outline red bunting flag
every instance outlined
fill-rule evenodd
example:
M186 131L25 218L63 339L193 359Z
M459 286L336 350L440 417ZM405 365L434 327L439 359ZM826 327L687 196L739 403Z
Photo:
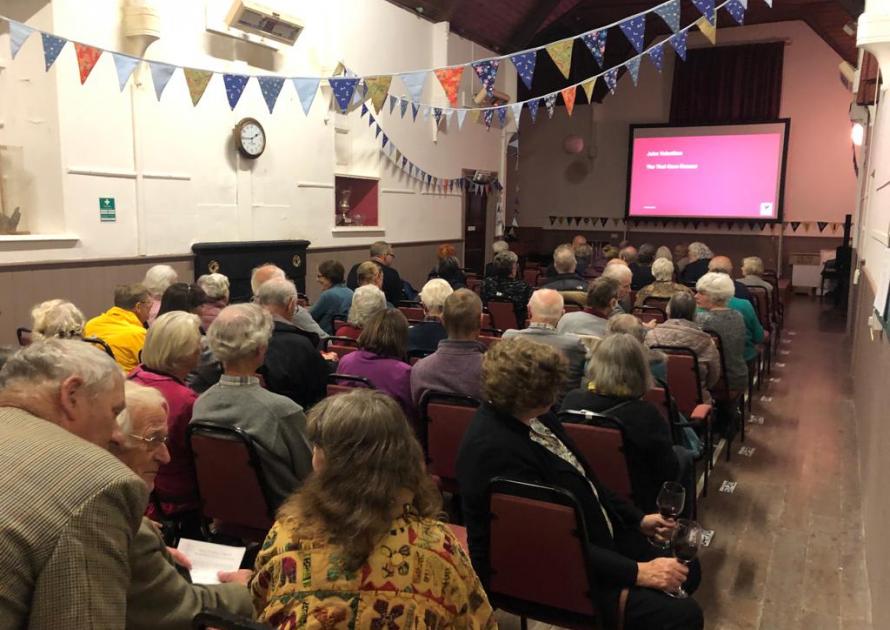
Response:
M457 93L462 78L462 74L464 70L464 66L455 66L457 67L441 68L434 70L436 76L444 90L452 107L457 107Z
M85 82L102 53L101 49L96 48L75 42L76 56L79 68L80 78L82 84Z
M573 111L574 106L576 97L576 86L570 86L572 87L564 88L561 92L567 112L570 117Z

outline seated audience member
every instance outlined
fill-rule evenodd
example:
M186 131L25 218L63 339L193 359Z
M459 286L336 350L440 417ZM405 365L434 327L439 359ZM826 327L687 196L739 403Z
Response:
M709 264L713 254L709 248L704 244L700 242L693 242L688 246L687 255L688 261L686 265L678 268L682 270L679 279L683 284L692 285L708 271Z
M662 592L679 586L688 577L690 568L672 558L655 557L662 553L646 543L643 536L667 538L673 525L656 514L646 514L617 496L599 482L557 418L550 411L565 378L565 362L556 350L519 337L498 343L487 351L483 360L483 402L462 440L456 466L470 553L476 571L485 585L489 576L489 483L492 478L501 477L555 486L571 492L581 505L597 587L595 595L608 627L619 627L616 613L621 589L630 588L623 623L626 630L661 628L702 629L702 612L693 599L674 599ZM689 581L697 585L697 569Z
M219 312L228 305L230 298L230 282L228 277L220 273L213 273L200 276L196 281L198 286L204 291L206 298L205 304L201 307L199 315L202 321L202 328L206 331L215 319Z
M321 342L330 335L318 325L308 310L297 304L293 311L291 322L298 329L310 335L309 339L316 348ZM251 277L251 286L255 302L261 285L270 279L287 279L283 270L273 264L269 263L260 266L253 269ZM315 336L314 342L311 335Z
M487 263L484 270L484 277L486 278L495 275L494 257L496 257L500 252L509 251L509 244L503 240L497 240L492 245L492 262Z
M562 410L587 410L613 417L623 424L626 438L625 451L635 505L644 512L657 511L656 498L664 481L677 481L681 479L680 463L674 448L670 428L658 409L643 398L653 384L644 347L630 334L616 333L608 336L594 349L587 372L588 386L568 393L562 403ZM583 419L562 418L564 422L582 423Z
M666 356L662 352L653 350L643 345L649 328L643 325L641 321L635 316L630 314L621 314L613 317L609 320L607 330L608 336L615 334L629 334L642 345L646 360L651 372L652 376L656 381L657 386L663 386L667 381L667 375Z
M207 301L207 297L203 290L198 285L178 282L171 285L164 293L161 300L158 316L171 312L178 311L192 313L200 316L204 305Z
M527 305L534 289L522 280L516 278L518 258L516 254L508 250L498 253L493 260L493 274L483 280L481 291L481 298L484 304L493 299L512 302L517 321L521 326L527 315Z
M186 431L197 395L185 383L186 378L197 364L201 348L200 320L197 315L180 311L173 311L159 316L149 330L142 356L142 363L130 374L129 379L139 384L157 389L165 398L169 411L167 426L169 433L167 446L170 452L171 461L161 467L156 480L156 490L164 515L180 514L194 510L198 507L197 489L194 475L193 458L188 442Z
M654 260L656 248L653 244L645 243L639 249L636 260L629 264L632 272L632 290L637 291L650 284L655 281L652 271L652 264Z
M747 386L748 376L745 354L746 332L745 323L741 314L727 305L733 297L734 288L731 278L725 274L710 272L701 277L697 283L695 300L698 307L696 319L704 331L717 333L721 339L723 356L726 369L726 380L730 390L743 391Z
M365 324L372 315L379 311L387 308L385 296L379 288L373 285L366 285L356 289L353 296L352 303L347 316L347 324L336 329L336 336L347 337L357 340Z
M576 266L575 273L583 277L587 271L592 262L593 249L589 245L585 236L579 234L574 236L571 245L576 261Z
M459 261L456 257L452 256L440 261L436 271L436 277L440 278L448 282L453 290L466 287L466 276L461 269Z
M772 299L773 285L761 278L764 272L764 267L762 259L755 256L743 258L741 270L744 276L736 281L750 287L761 287L766 289L770 303Z
M657 298L670 299L674 294L684 293L692 297L693 293L689 287L673 282L674 265L670 260L661 258L654 261L651 267L651 271L654 278L654 282L641 288L636 294L635 303L635 307L644 306L646 298Z
M602 252L603 260L607 263L612 260L618 258L619 250L613 245L609 244L603 247Z
M293 315L297 305L298 295L294 283L288 279L278 278L267 281L260 286L256 299L258 304L268 311L273 320L273 329L261 371L268 390L287 397L306 410L326 395L327 376L330 371L325 361L304 333L293 324Z
M0 373L0 510L0 570L3 574L0 601L0 627L5 629L44 628L124 628L130 570L128 556L147 501L146 487L130 470L106 451L120 437L115 418L125 407L123 374L113 360L101 351L83 341L52 338L33 343L10 356Z
M371 285L376 287L382 291L384 277L380 266L371 261L366 261L358 266L356 273L358 288L365 286ZM388 308L395 308L395 305L387 300L385 303Z
M503 340L519 336L554 347L566 358L568 368L567 373L568 377L563 392L578 387L584 372L587 352L585 346L576 335L557 332L557 325L564 313L564 304L562 296L552 289L539 289L533 293L529 305L530 322L527 328L519 330L508 330L503 333Z
M679 293L672 297L667 307L668 320L648 331L645 342L647 346L664 346L688 348L696 353L702 389L701 394L703 403L710 401L709 389L713 388L719 379L721 370L719 354L711 336L702 330L701 326L696 322L696 300L691 294Z
M637 248L628 243L618 246L620 247L619 251L618 258L625 262L629 266L632 264L637 262L638 254Z
M41 303L31 309L31 331L33 340L55 337L66 338L82 338L85 319L83 313L71 302L59 299L53 299Z
M114 293L114 306L102 314L89 320L84 327L84 337L97 337L106 342L113 351L116 361L125 372L131 371L139 362L139 355L145 342L146 334L145 324L148 320L152 302L148 292L142 284L116 285Z
M333 324L334 318L345 318L351 306L354 291L346 287L344 278L345 270L342 264L335 260L327 260L319 264L316 277L322 291L317 302L310 307L309 311L312 317L327 334L334 334Z
M301 407L290 399L262 388L255 373L263 364L272 335L273 323L271 315L259 306L251 304L238 304L225 308L207 334L211 351L223 362L224 372L219 381L200 396L195 403L192 415L193 422L206 422L229 427L236 426L253 439L257 445L259 458L274 505L270 506L273 510L284 501L311 471L311 453L305 436L306 420Z
M222 572L218 575L222 584L206 585L193 584L180 573L175 560L153 522L144 516L130 550L130 580L126 604L126 629L131 630L155 630L161 628L190 628L193 617L205 609L221 609L237 615L253 616L252 602L246 586L251 571ZM121 439L111 446L111 452L141 478L148 491L152 491L159 468L171 460L166 446L168 406L164 398L157 390L139 385L131 381L126 384L126 409L117 416ZM180 552L176 556L189 568L187 560Z
M606 267L603 272L602 277L611 278L618 282L619 287L618 292L618 301L612 313L614 314L631 313L633 305L631 299L632 272L628 265L619 259L613 259Z
M175 269L168 265L161 264L152 266L147 270L142 284L148 291L151 301L151 307L147 322L150 325L156 318L159 312L161 299L164 293L169 286L178 281L178 274Z
M411 368L411 384L412 400L417 408L423 394L429 390L481 398L481 366L484 347L477 341L480 330L482 310L481 300L474 292L467 289L459 289L447 297L444 303L442 319L448 338L440 341L437 350L431 355L422 359Z
M388 302L396 306L402 299L402 281L398 272L391 266L395 258L392 246L384 241L378 241L371 244L370 249L370 261L376 264L380 269L383 275L381 288L386 296ZM354 290L362 285L358 282L357 273L359 264L355 264L350 270L347 281L347 286Z
M725 256L716 256L711 259L708 266L708 271L713 272L724 273L732 278L733 265L730 259ZM739 281L734 279L733 282L735 290L734 296L737 298L750 301L753 299L745 284Z
M420 293L420 298L424 313L424 321L410 325L408 332L408 352L417 351L433 352L437 349L439 342L447 337L447 333L442 323L442 316L445 300L454 292L448 282L440 278L434 278L426 283Z
M554 251L553 256L553 266L556 273L548 277L548 281L542 288L551 289L557 291L572 291L585 292L587 289L587 281L580 276L576 274L576 270L577 264L574 252L571 246L567 244L559 245Z
M655 256L655 260L662 259L666 259L673 262L673 255L670 248L662 244L656 251Z
M497 628L492 609L466 555L448 526L437 520L441 510L441 497L425 469L422 450L397 404L379 392L359 389L322 400L309 414L309 437L313 447L313 475L279 510L277 520L256 560L256 572L250 584L259 620L277 627L301 627L306 619L308 625L388 629L415 627L479 629Z
M338 367L338 373L366 378L378 389L389 395L398 402L406 416L413 421L416 415L411 395L410 379L411 367L407 362L407 348L408 326L406 317L396 309L386 309L377 312L368 320L358 339L359 351L348 354L342 358Z
M608 320L617 305L619 286L618 281L610 277L601 277L594 280L591 284L587 294L587 308L590 312L579 311L564 314L557 325L557 332L564 334L572 334L589 336L600 338L605 337Z
M688 253L689 247L686 243L682 243L675 246L673 252L673 261L679 274L681 275L689 261Z

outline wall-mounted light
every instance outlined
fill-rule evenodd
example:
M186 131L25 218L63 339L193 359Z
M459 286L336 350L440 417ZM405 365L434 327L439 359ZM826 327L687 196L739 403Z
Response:
M862 124L857 122L858 123L853 123L851 130L851 139L854 145L858 147L863 145L865 129Z

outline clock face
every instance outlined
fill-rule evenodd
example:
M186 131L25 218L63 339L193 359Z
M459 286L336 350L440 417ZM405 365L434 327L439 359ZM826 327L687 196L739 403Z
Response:
M236 129L236 142L238 147L246 157L255 158L262 154L265 148L266 142L265 132L260 124L256 121L252 119L246 119L240 123Z

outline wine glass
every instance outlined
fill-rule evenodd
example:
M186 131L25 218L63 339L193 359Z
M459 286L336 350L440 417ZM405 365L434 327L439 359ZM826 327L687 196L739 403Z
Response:
M687 565L695 558L702 543L703 530L698 522L686 519L679 519L673 533L670 544L673 555L680 562ZM680 585L675 591L664 591L669 595L676 598L686 598L690 597Z
M656 500L656 505L661 516L665 519L671 521L675 521L682 511L685 503L685 489L680 483L667 481L663 484ZM660 542L656 539L650 539L653 546L663 549L669 549L669 542Z

